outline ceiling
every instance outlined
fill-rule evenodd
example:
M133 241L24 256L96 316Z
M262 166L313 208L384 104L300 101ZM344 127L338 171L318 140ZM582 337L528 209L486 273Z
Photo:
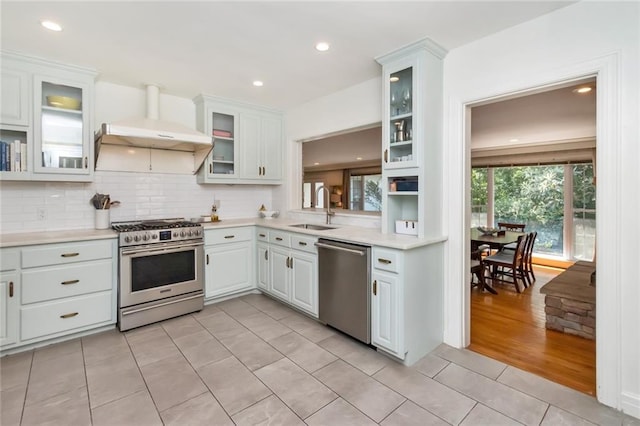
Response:
M99 72L98 80L142 88L145 83L159 84L163 93L189 98L201 93L240 100L281 109L287 109L378 76L381 69L373 58L425 37L430 38L449 50L573 3L569 1L468 1L286 2L264 1L253 2L87 1L55 2L1 1L1 49L27 53L47 59L94 68ZM38 22L45 19L54 20L63 26L63 32L54 33L42 28ZM314 45L321 40L329 42L332 49L322 53L315 50ZM252 87L253 80L263 80L264 87Z

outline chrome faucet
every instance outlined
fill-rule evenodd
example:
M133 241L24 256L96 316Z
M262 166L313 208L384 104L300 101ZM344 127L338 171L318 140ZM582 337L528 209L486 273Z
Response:
M331 219L330 218L336 214L330 210L330 193L328 188L324 186L321 186L317 189L316 194L316 203L317 205L317 201L320 190L324 189L326 193L326 197L325 201L327 206L326 213L326 224L330 224L331 223Z

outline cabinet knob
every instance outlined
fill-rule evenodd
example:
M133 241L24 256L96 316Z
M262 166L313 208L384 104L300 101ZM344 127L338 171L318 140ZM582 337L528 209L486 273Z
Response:
M268 252L269 251L265 250L265 255L264 253L265 260L268 260Z
M65 319L74 317L78 315L80 313L76 312L72 312L74 313L71 313L60 315L60 318Z
M84 159L84 168L87 169L88 167L88 157L85 156Z
M209 256L207 253L206 258L206 263L208 266L209 262Z
M14 285L13 281L10 281L9 284L9 296L10 298L13 297L14 293Z
M235 235L228 235L223 238L227 239L231 239L235 237Z
M305 242L299 242L298 244L301 246L307 246L307 243Z
M80 254L76 252L74 253L67 253L61 254L61 257L65 258L78 256Z
M373 285L373 294L374 296L377 295L377 280L374 280Z
M76 280L70 280L61 282L61 285L69 285L78 283L81 281L78 279L74 279Z
M278 241L282 241L283 239L280 237L279 237L274 238Z
M393 262L390 260L382 258L378 258L378 262L385 264L390 264Z
M384 162L387 163L388 163L388 151L389 150L385 149L384 154Z

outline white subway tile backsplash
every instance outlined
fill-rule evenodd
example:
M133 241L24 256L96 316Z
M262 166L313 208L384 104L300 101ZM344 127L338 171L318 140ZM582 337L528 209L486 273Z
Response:
M224 219L255 217L260 204L272 205L273 186L232 185L198 185L194 176L188 175L132 173L96 171L93 183L43 182L0 182L0 232L7 233L90 228L94 228L95 212L89 200L96 193L110 194L112 201L119 200L122 204L111 208L111 221L120 221L169 217L180 217L191 218L210 213L214 200L220 200L222 206L218 214Z

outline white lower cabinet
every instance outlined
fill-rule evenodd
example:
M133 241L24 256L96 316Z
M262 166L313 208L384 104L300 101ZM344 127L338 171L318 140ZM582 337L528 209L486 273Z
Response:
M223 296L249 290L255 287L253 269L254 262L253 251L253 229L248 227L228 228L212 230L205 230L205 298L211 298Z
M262 267L268 270L268 281L266 285L266 292L316 317L318 316L318 277L317 254L315 244L317 238L283 231L269 230L268 235L269 246L262 242L258 247L258 256L268 247L265 259L269 262ZM259 260L259 265L264 261Z
M19 274L15 271L4 271L0 273L0 347L2 347L16 343L18 338L19 312L19 297L18 293L19 285Z
M371 303L371 339L374 346L382 348L398 356L403 357L400 344L400 325L402 320L401 316L402 306L400 305L402 290L402 284L396 275L375 270L372 276L373 281Z
M403 269L404 259L401 251L377 247L373 247L372 252L372 268L371 323L371 340L373 345L402 359L405 355L404 346L404 311L403 307L404 295L404 278Z
M0 292L0 346L3 350L113 324L116 322L117 239L68 242L27 246L1 250Z

